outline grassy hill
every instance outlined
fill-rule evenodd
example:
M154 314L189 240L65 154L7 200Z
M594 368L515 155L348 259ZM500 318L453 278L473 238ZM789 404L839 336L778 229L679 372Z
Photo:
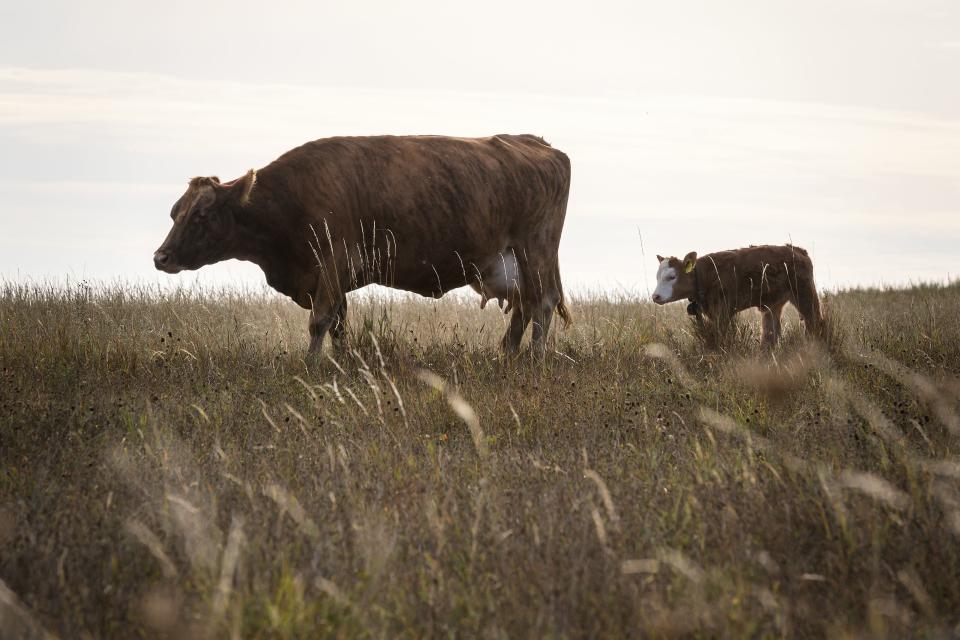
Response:
M496 347L506 319L472 301L368 298L352 302L349 351L306 360L306 315L290 302L273 296L5 284L0 295L0 578L9 590L0 607L0 635L33 626L66 637L197 637L436 636L497 637L685 635L720 636L918 635L957 632L960 615L960 286L840 292L825 300L836 335L827 349L804 339L793 315L784 340L771 357L756 352L757 319L746 314L720 351L703 348L680 304L661 309L635 299L573 299L574 326L557 335L547 361L501 359Z

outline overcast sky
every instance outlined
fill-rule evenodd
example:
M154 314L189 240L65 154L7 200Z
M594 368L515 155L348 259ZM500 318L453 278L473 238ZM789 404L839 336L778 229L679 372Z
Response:
M542 135L573 159L573 185L561 252L562 276L570 289L596 288L646 294L655 272L654 255L716 250L754 243L794 242L812 251L821 287L946 279L960 268L960 2L932 0L533 2L228 2L8 2L0 5L0 277L27 279L61 277L175 282L195 277L155 273L150 258L169 228L169 209L192 175L236 176L307 140L334 135L426 133L460 135L527 132ZM200 282L262 283L257 267L233 261L199 271Z

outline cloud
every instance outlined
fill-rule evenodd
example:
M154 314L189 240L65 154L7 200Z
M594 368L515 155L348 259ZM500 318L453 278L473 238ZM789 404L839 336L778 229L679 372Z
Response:
M0 193L7 197L14 194L51 196L58 195L87 197L161 195L166 195L186 188L186 180L181 184L140 182L110 181L52 180L36 180L20 181L0 180Z
M605 272L632 273L638 227L654 245L682 244L713 249L756 241L817 240L835 273L876 274L892 268L860 246L858 256L848 256L837 236L866 228L891 239L917 231L956 235L960 204L960 120L922 113L846 105L626 92L601 96L525 92L436 91L355 88L185 79L166 75L74 69L46 70L0 67L0 143L5 146L0 191L7 203L0 220L25 242L32 237L43 247L42 229L54 222L95 215L99 223L116 227L130 238L121 255L96 263L122 274L151 265L131 256L149 256L168 222L166 212L191 175L237 176L252 166L263 166L282 152L311 139L334 135L433 133L463 135L530 132L542 135L572 156L574 171L568 227L590 238L565 235L565 250L577 257L579 271L599 281ZM21 256L51 269L88 259L81 249L61 245ZM605 233L621 234L617 252L604 249ZM914 252L921 252L921 235L913 234ZM0 261L0 271L10 271L13 265ZM590 220L606 226L591 230Z

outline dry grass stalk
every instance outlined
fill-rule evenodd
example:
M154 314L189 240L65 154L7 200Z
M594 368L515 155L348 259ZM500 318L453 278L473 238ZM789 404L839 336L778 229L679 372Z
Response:
M245 539L242 528L243 524L242 519L234 517L232 521L226 544L220 564L220 572L215 595L211 608L211 615L210 626L212 630L222 620L232 593L233 581L239 565L242 548Z
M621 573L627 575L640 573L647 574L654 574L659 571L660 561L656 559L649 558L645 559L636 559L624 560L621 564Z
M892 486L889 482L871 473L859 472L844 470L839 477L839 482L842 487L858 491L896 510L904 510L910 506L910 499L908 495Z
M4 582L0 579L0 635L9 638L20 638L26 640L53 640L57 637L50 633L33 617L13 591L10 590Z
M422 370L417 374L421 380L442 394L453 411L467 426L471 435L478 456L484 458L488 455L489 451L485 436L480 425L478 416L469 403L465 401L461 395L451 387L441 378L429 370Z
M170 578L176 577L178 573L175 566L165 552L162 544L158 537L142 523L135 520L131 520L127 522L126 528L127 532L139 541L151 554L159 563L165 577Z
M597 472L591 469L584 470L584 476L594 482L599 492L609 520L614 527L619 526L619 519L609 489L604 481Z
M318 538L320 534L319 529L315 523L308 515L298 500L278 483L270 483L264 489L264 494L276 503L280 508L282 513L288 513L300 529L304 535L312 539Z

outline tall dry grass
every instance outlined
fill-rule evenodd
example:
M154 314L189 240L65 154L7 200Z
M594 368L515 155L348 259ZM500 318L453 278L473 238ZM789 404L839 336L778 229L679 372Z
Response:
M957 633L960 616L960 425L960 286L836 293L826 301L841 340L807 341L791 315L781 347L769 355L758 352L756 322L744 317L737 338L720 349L705 349L681 307L657 308L635 299L594 296L574 301L577 324L557 334L546 359L503 359L496 348L506 323L495 309L477 310L475 301L369 297L352 301L348 351L307 359L306 314L267 292L159 291L130 287L6 285L0 294L0 631L69 637L562 636L933 636Z

